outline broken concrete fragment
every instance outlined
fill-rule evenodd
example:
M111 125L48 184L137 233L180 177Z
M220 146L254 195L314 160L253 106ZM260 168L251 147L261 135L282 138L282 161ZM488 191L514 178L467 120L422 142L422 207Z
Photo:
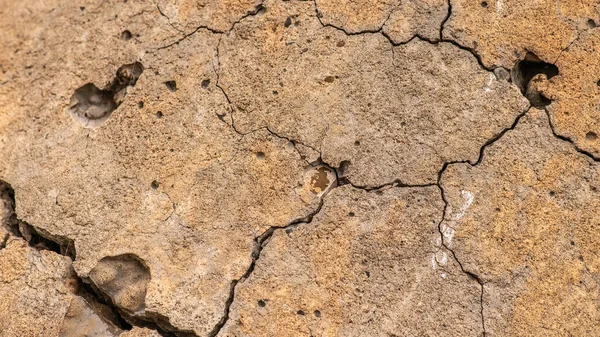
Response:
M262 16L248 18L237 25L235 30L223 37L219 47L220 72L219 83L227 94L234 108L232 116L236 129L243 133L265 127L281 135L320 150L323 161L334 167L348 163L345 175L354 185L373 187L399 180L408 184L434 183L444 162L466 160L477 161L480 147L512 123L529 104L509 82L497 80L494 74L481 69L475 57L450 43L432 44L418 39L393 48L382 34L347 35L333 28L323 28L314 16L311 3L273 1L265 4L269 10ZM301 25L285 29L279 26L280 17L293 16Z
M39 251L28 246L24 240L11 236L8 240L4 249L0 250L0 300L0 336L4 337L23 336L40 336L59 337L86 336L102 336L111 337L116 336L122 331L110 322L100 317L91 307L85 299L75 294L80 286L76 276L73 272L70 259L47 250Z
M449 255L440 265L432 261L432 254L447 252L436 245L440 237L438 225L444 207L437 187L417 188L393 188L377 193L358 190L347 185L334 190L326 197L323 207L310 223L300 225L292 230L275 232L262 253L251 276L238 285L228 321L219 336L376 336L382 335L477 336L482 333L480 310L480 285L460 270L460 266Z
M445 220L441 227L445 244L453 250L465 271L477 275L484 285L484 309L486 335L493 336L586 336L595 335L600 321L598 306L600 291L597 275L600 266L596 257L600 254L596 238L598 218L600 165L587 156L578 152L570 143L554 137L545 111L532 109L519 122L516 127L486 149L481 163L475 166L467 164L453 164L443 173L441 182L448 205Z
M68 310L64 317L62 325L58 337L88 336L109 337L120 335L121 330L120 330L113 325L100 318L91 308L83 298L77 296L71 298L71 302Z

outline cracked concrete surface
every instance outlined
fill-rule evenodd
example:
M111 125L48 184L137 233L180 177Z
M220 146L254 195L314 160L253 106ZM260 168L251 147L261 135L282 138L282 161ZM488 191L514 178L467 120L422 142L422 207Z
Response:
M104 336L139 337L162 336L599 336L597 209L599 141L598 111L600 18L596 2L560 1L369 0L159 1L0 1L0 298L0 336Z

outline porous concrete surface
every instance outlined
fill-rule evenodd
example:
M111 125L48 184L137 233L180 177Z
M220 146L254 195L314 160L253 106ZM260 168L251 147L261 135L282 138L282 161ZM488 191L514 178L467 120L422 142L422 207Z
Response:
M27 336L177 336L600 336L598 219L600 47L600 7L593 1L339 0L204 0L0 1L0 337Z

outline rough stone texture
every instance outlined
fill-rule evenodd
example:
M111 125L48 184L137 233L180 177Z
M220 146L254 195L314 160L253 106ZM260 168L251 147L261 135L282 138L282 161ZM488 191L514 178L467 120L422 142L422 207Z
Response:
M444 249L437 246L440 236L438 225L443 213L443 204L437 187L419 188L392 188L379 193L361 191L345 186L332 191L326 198L324 206L310 224L303 224L288 231L278 230L263 251L252 276L239 285L228 323L220 336L405 336L409 335L430 336L479 336L482 332L479 301L481 292L479 284L461 271L457 263ZM446 257L438 264L433 260L435 255Z
M600 126L598 122L600 115L598 107L600 103L598 83L600 79L600 59L596 56L600 47L600 37L596 28L582 34L557 60L556 65L560 72L559 76L552 78L549 82L544 82L540 90L545 95L554 101L548 108L552 118L552 122L557 134L573 140L577 147L592 154L597 158L600 157L600 144L596 136L600 134Z
M0 309L0 336L214 337L219 336L595 336L598 323L597 161L600 157L598 115L600 7L592 1L335 0L195 1L184 0L18 1L0 0Z
M496 143L486 149L483 160L479 165L460 164L450 166L442 176L441 182L449 205L442 228L446 244L453 250L465 270L479 276L485 287L484 312L487 336L591 336L596 334L600 319L598 303L599 292L598 259L599 249L595 239L598 229L598 179L600 175L600 166L590 158L576 151L572 145L553 136L545 112L533 108L515 127Z
M20 218L50 233L74 240L77 252L74 268L85 279L103 257L133 254L148 266L152 278L148 284L142 316L161 315L179 329L207 335L223 316L232 281L239 279L251 265L254 239L272 226L284 226L293 221L307 216L317 208L321 192L316 190L310 177L317 175L289 142L263 131L242 137L217 117L227 115L227 101L215 84L216 47L220 36L206 31L198 31L192 38L165 49L151 49L152 42L122 41L110 43L127 44L124 52L110 57L115 66L107 66L101 55L93 55L90 48L83 48L75 58L82 62L60 62L36 57L36 50L43 50L48 57L58 57L66 51L59 40L62 25L58 24L45 32L49 41L39 41L20 53L34 55L12 63L16 77L9 80L8 86L15 86L27 80L18 70L20 61L46 67L34 91L20 98L22 105L10 104L2 108L2 114L14 118L1 134L5 140L0 147L0 176L11 183L17 195L17 212ZM84 128L66 112L70 96L79 87L89 82L101 86L112 81L118 66L140 61L145 69L135 86L129 88L123 103L105 122L95 128ZM137 4L147 25L162 18L154 6ZM93 38L100 41L113 35L119 28L99 26ZM78 7L65 6L62 10L65 16L89 15ZM59 65L65 81L58 85L59 77L46 75ZM166 85L167 81L176 81L177 91L171 91ZM49 91L59 98L46 100ZM212 82L204 89L201 84L205 79ZM108 55L109 47L96 47ZM25 94L21 91L12 90L10 95ZM99 61L90 65L85 59L94 59ZM328 183L333 184L336 179L329 176Z
M132 330L128 331L126 331L120 334L119 337L160 337L161 335L157 332L156 331L143 328L139 328L135 327Z
M387 0L380 1L374 0L365 1L347 0L315 0L320 17L320 21L325 25L333 26L351 34L366 32L382 31L395 43L407 42L415 36L419 36L431 41L436 41L440 39L440 28L442 23L448 15L448 2L443 0L411 0L407 1Z
M261 8L261 0L202 0L198 1L184 0L160 0L156 2L157 8L163 16L167 18L170 25L181 32L183 36L191 33L200 27L205 27L214 31L225 32L232 29L233 25L244 17L258 12Z
M480 55L482 61L487 67L502 66L506 68L511 68L517 60L522 59L528 52L532 52L547 62L555 62L562 52L576 40L581 32L600 23L600 15L598 4L593 1L558 1L485 0L487 1L452 0L452 13L444 26L443 37L455 41L461 45L473 49L476 54Z
M28 246L24 241L12 237L8 239L5 249L0 250L0 309L0 336L5 337L21 336L25 337L32 336L117 336L121 331L110 323L103 320L94 312L83 298L74 294L79 286L78 282L72 268L70 259L49 251L39 251Z
M528 106L526 100L507 82L497 80L493 73L482 70L473 56L449 43L432 44L418 40L394 48L381 34L369 34L349 36L333 28L321 28L310 3L267 2L268 13L241 22L231 34L224 37L219 47L220 63L219 82L236 108L232 116L237 130L244 133L263 127L319 150L324 161L337 168L344 160L351 163L345 175L356 185L378 186L398 179L407 184L433 184L444 161L477 160L480 147L506 127ZM284 27L281 21L289 15L299 26ZM454 83L461 83L461 90L455 90Z

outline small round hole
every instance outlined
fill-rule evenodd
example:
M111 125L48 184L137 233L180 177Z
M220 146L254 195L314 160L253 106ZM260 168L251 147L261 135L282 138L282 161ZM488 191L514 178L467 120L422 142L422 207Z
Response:
M485 8L489 5L488 4L486 1L482 1L484 2L481 2L481 5L484 9Z
M121 33L121 39L127 41L131 39L132 37L132 35L130 31L126 30Z
M138 103L138 108L142 109L144 107L144 103L145 102L141 101L139 102Z
M278 95L278 91L274 90L272 92L273 95L277 96Z
M314 313L315 317L321 317L321 312L319 310L315 310Z
M350 217L354 217L355 215L355 213L353 212L349 212L348 215Z
M263 300L258 300L258 302L257 302L259 307L265 307L266 305L265 301Z
M587 133L585 137L586 137L586 140L591 141L595 141L597 139L597 135L593 132L591 132L591 131Z
M360 146L360 141L356 140L354 143L355 146Z
M335 79L334 76L329 76L325 77L324 81L328 83L330 83L334 82Z
M163 117L163 113L161 111L157 111L159 112L156 112L156 117L157 119L161 119Z
M207 89L210 84L210 79L206 79L202 81L201 82L201 86L203 89Z
M595 28L596 26L596 24L594 20L592 19L588 19L587 24L588 28Z
M305 314L306 313L302 310L298 310L297 313L297 315L304 316Z
M262 152L256 152L256 158L259 160L263 160L265 158L265 154Z
M341 40L339 41L338 41L336 45L338 46L336 47L343 47L345 45L345 41Z
M549 194L552 198L553 197L556 195L555 191L550 191Z
M151 185L152 189L156 189L154 190L158 189L160 184L155 180L153 181L152 181Z

